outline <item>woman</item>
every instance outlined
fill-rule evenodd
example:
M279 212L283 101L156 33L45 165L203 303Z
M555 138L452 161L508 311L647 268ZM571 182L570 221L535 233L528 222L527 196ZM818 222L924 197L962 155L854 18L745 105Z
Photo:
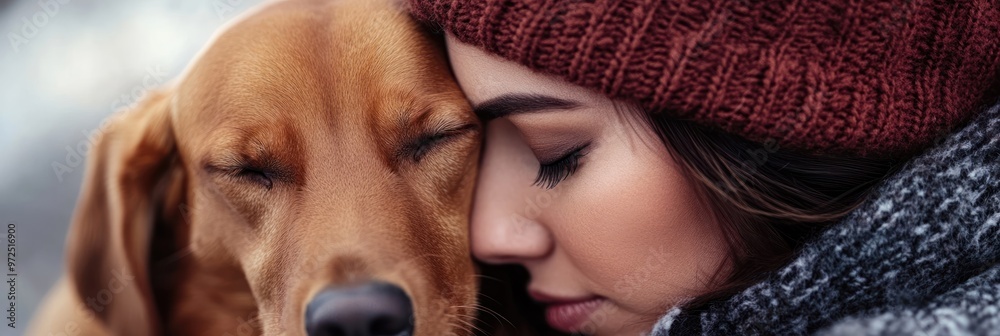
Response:
M412 0L414 15L443 30L455 75L477 112L487 123L485 147L471 223L472 252L482 263L519 265L530 273L526 293L544 308L545 321L556 330L598 335L751 334L964 332L976 334L999 330L1000 266L1000 150L997 108L978 113L996 99L1000 83L1000 7L987 0L948 5L901 0L865 6L837 1L807 5L796 2L702 1L454 1Z

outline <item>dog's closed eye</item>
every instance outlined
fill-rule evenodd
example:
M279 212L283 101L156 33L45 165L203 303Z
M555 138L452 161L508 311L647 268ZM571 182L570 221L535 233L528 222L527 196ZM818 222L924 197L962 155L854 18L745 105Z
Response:
M259 184L270 190L273 185L272 173L262 168L251 166L245 166L234 169L232 173L233 176L238 178L245 179L253 183Z
M451 129L426 133L404 145L397 154L397 158L407 158L413 162L418 163L435 148L457 137L476 129L476 125L472 124L468 124L463 126Z
M206 171L215 175L220 175L243 183L247 183L255 185L271 190L276 181L280 181L285 179L287 175L270 160L264 160L260 162L254 162L244 158L234 159L234 162L216 163L209 163L205 165Z

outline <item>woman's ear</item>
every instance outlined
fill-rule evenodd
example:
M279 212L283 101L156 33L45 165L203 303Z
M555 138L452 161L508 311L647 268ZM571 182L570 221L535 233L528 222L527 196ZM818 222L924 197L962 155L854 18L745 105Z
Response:
M75 289L79 299L113 335L156 335L162 330L150 285L149 260L151 234L159 211L164 185L174 169L176 152L171 120L172 93L166 91L150 93L136 108L117 115L107 125L90 152L83 185L67 240L68 277Z

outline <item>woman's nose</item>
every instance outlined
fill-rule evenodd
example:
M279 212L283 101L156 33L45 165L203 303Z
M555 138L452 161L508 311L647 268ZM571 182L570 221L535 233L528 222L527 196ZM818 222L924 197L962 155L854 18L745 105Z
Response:
M495 216L481 216L486 218L473 218L471 232L471 246L474 256L481 261L493 264L522 263L543 258L549 254L553 246L551 237L545 227L534 221L519 214L513 214L506 216L495 214Z
M533 154L521 137L520 132L505 120L494 120L487 127L486 140L472 213L470 232L472 252L481 261L497 264L508 263L521 263L529 260L546 256L554 246L549 231L539 220L546 209L531 206L531 201L542 190L532 186L533 178L538 169Z

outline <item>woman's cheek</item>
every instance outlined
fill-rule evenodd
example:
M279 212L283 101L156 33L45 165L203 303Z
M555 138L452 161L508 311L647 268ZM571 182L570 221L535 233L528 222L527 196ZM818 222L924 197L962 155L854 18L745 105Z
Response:
M595 152L561 197L561 205L576 208L562 213L573 215L561 218L556 234L558 241L583 274L598 287L595 291L631 311L640 312L675 303L679 298L696 295L706 290L704 282L719 262L721 234L683 176L661 154L640 148L605 144L599 153Z

